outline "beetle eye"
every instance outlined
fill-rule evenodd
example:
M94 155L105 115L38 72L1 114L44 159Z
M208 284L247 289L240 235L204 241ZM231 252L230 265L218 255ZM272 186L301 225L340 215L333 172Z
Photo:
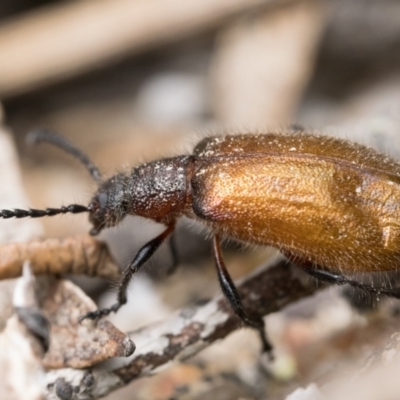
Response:
M98 197L99 205L101 210L105 208L106 208L107 203L108 199L108 195L107 194L103 192L104 193L100 193Z

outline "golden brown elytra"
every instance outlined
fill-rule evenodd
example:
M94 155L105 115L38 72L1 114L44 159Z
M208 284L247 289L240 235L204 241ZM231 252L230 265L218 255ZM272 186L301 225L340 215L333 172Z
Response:
M264 323L261 317L247 315L223 261L220 245L220 237L229 237L247 243L275 246L307 272L320 279L341 284L347 283L353 286L399 298L400 290L393 288L376 288L345 277L343 273L393 270L400 267L400 165L388 157L364 146L337 139L305 133L286 133L247 134L206 138L197 145L191 155L162 159L135 167L128 173L121 173L103 181L99 171L85 154L58 135L45 131L33 133L32 140L36 142L49 142L72 154L82 162L100 185L88 206L77 205L43 210L1 210L0 217L39 217L67 213L88 212L93 228L90 233L96 236L103 228L115 226L128 214L139 215L166 225L164 232L143 246L124 272L118 292L118 301L113 307L88 313L83 318L95 319L117 310L127 302L127 288L131 278L174 230L176 219L183 215L207 225L212 232L216 266L222 290L236 313L245 323L259 330L265 351L272 350L264 332Z
M308 260L333 272L377 271L394 269L400 267L400 166L389 158L369 148L342 140L307 134L266 134L229 136L205 139L195 148L196 166L192 180L192 199L194 212L200 220L206 220L214 231L220 231L228 236L245 242L274 246L300 259Z

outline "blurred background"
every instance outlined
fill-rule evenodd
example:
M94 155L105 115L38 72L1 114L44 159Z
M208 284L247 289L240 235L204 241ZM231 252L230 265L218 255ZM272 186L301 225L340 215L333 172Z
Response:
M0 119L15 139L21 159L23 184L32 207L38 208L88 202L95 186L82 166L58 150L45 146L32 148L25 145L24 136L33 128L44 127L60 132L82 148L108 176L127 167L157 158L190 152L196 142L205 135L289 129L293 123L308 129L357 140L400 158L400 3L396 0L185 0L1 0L0 5ZM331 356L339 363L346 362L346 350L359 340L357 335L367 323L365 317L358 315L330 289L320 298L269 319L270 336L282 347L275 366L267 372L259 366L257 336L246 329L234 334L224 343L215 345L196 358L149 379L136 381L132 387L110 395L108 399L241 399L283 398L298 386L326 380L336 371ZM180 221L177 237L181 266L174 277L164 274L171 260L167 247L161 249L145 274L135 280L130 297L133 301L112 320L125 331L163 317L172 310L215 294L219 290L210 255L210 246L200 228L187 221ZM133 218L101 237L108 241L119 264L125 265L139 247L159 232L160 226ZM271 250L255 249L246 252L232 245L226 249L228 267L235 278L245 275L269 256ZM46 237L62 237L88 231L89 225L85 216L66 216L42 220ZM103 293L109 283L81 278L79 282L104 306L113 302L114 291ZM345 331L345 345L333 355L316 349L315 340L334 335ZM304 356L309 343L317 354ZM376 344L373 340L363 349L364 355Z

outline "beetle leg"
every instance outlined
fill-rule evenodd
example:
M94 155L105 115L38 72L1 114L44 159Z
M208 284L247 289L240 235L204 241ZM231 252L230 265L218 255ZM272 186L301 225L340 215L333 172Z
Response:
M169 275L175 272L177 267L179 264L179 258L176 243L175 236L176 235L172 234L171 235L168 242L169 247L172 260L172 262L170 266L169 266L167 270L167 274Z
M344 276L340 274L336 274L325 270L321 270L314 267L310 267L306 266L308 267L303 268L308 274L319 280L339 285L349 284L350 286L370 292L378 295L381 294L400 299L400 288L394 288L376 287L368 284L362 283Z
M264 320L258 316L249 316L245 310L236 287L230 276L223 260L220 243L220 239L218 235L215 235L213 239L214 256L220 285L223 293L228 300L234 312L245 324L257 329L260 335L264 352L270 352L273 348L266 337Z
M86 319L94 320L110 314L112 312L117 312L121 306L127 303L127 290L132 277L151 257L175 228L175 223L171 223L160 235L150 241L141 248L127 268L124 270L122 278L119 285L117 298L117 302L109 308L101 309L91 312L89 312L79 319L80 322Z

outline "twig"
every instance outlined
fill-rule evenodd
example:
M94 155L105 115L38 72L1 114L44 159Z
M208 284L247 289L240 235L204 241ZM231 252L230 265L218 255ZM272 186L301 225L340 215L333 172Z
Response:
M148 0L142 1L120 0L102 0L93 2L69 2L60 6L47 8L2 25L0 29L0 95L13 94L34 88L46 83L53 82L70 77L133 53L179 38L185 37L189 34L211 28L229 17L261 5L269 4L272 0L180 0Z
M300 1L284 8L278 8L257 13L250 21L246 18L236 20L219 34L216 50L211 68L213 81L211 86L214 99L215 115L220 121L229 126L242 127L284 126L295 117L299 102L311 76L311 72L314 68L314 62L324 21L322 3L318 1Z
M120 361L123 365L117 363L116 360L102 365L101 369L95 368L89 371L85 370L64 369L51 371L47 374L48 398L55 399L55 393L61 391L71 393L71 397L65 397L69 400L73 399L98 398L135 379L153 372L158 368L173 360L179 360L193 355L213 342L226 336L241 326L240 322L223 297L219 296L204 305L183 309L173 315L170 319L158 324L153 324L131 334L131 339L135 342L137 350L130 358ZM294 267L281 260L271 267L251 277L238 288L246 308L251 313L265 315L281 309L285 306L299 299L312 294L318 289L313 279L302 279L301 275L297 275Z
M29 260L31 265L32 270L35 275L46 274L54 275L67 273L101 277L109 279L116 278L119 274L119 268L112 260L106 245L96 240L89 236L88 235L61 239L49 239L41 241L32 241L24 243L16 243L0 245L0 280L18 277L21 273L24 261Z

